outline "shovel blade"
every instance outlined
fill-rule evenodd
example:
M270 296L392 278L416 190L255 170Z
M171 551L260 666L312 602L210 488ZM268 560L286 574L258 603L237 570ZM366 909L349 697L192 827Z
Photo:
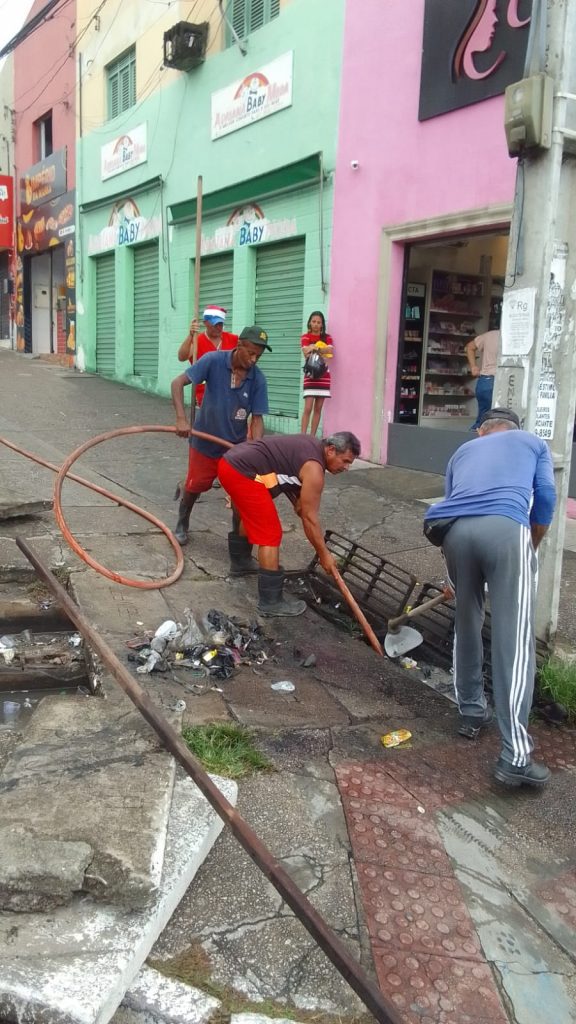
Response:
M384 645L386 654L391 658L396 658L412 650L423 642L423 637L420 632L413 628L408 626L402 626L396 631L387 633L385 638Z

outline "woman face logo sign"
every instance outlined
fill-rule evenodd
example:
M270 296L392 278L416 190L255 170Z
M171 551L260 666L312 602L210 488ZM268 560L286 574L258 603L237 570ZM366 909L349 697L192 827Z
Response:
M492 75L506 58L506 51L501 49L489 67L482 71L477 68L475 61L476 54L490 52L499 18L496 9L498 0L477 0L475 9L457 45L452 64L452 77L454 82L464 77L476 81L485 79ZM521 19L519 15L519 5L522 0L508 0L506 18L508 25L514 29L521 28L530 22L530 17Z

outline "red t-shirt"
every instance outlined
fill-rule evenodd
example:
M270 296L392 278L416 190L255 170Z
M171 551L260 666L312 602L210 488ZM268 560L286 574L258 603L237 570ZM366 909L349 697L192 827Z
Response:
M328 367L326 371L321 378L315 380L304 376L304 392L308 389L324 389L329 392L330 388L330 371ZM327 333L325 338L321 339L320 335L307 332L301 338L301 346L303 349L308 346L316 344L321 340L332 349L333 343L331 336ZM329 368L330 359L326 359L326 364Z
M220 344L217 346L209 339L205 333L199 334L197 340L197 360L206 354L219 350L223 351L235 349L239 340L237 335L228 332L222 331ZM202 402L205 390L205 384L199 384L196 390L196 403L199 407ZM188 360L192 364L193 360Z

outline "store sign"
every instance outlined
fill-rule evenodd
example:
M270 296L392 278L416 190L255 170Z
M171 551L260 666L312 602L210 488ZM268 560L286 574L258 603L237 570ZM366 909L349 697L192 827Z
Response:
M261 207L255 204L249 204L233 211L228 220L226 225L217 229L212 236L202 236L201 253L205 255L226 250L238 246L254 245L286 238L297 235L297 224L295 218L286 218L275 220L269 220L265 215Z
M75 191L64 194L44 205L29 209L18 219L17 232L17 252L31 255L48 249L63 242L65 238L75 232Z
M290 106L292 101L293 54L290 51L258 70L252 71L243 78L212 94L211 103L211 139L216 139L238 130Z
M422 121L503 93L507 85L522 79L533 0L425 0L424 34L420 92L419 119Z
M37 207L67 192L67 171L66 166L67 152L65 147L28 169L22 176L20 180L20 187L22 211L24 213L31 208Z
M132 130L127 134L121 136L101 146L101 179L105 180L126 171L147 161L147 124L143 123Z
M13 181L12 176L0 175L0 249L6 248L10 249L14 247L13 195Z
M161 234L162 228L161 216L146 218L142 216L136 202L131 198L125 198L113 205L108 224L96 234L90 235L88 239L88 251L91 256L113 248L133 244L157 237Z

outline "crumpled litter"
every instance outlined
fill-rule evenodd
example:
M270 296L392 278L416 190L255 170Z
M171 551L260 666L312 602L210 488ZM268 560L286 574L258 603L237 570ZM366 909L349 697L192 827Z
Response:
M126 641L126 645L129 649L128 660L137 663L136 672L141 675L184 669L192 670L205 678L228 679L239 664L259 665L268 659L267 647L269 643L258 622L245 623L216 609L210 609L202 621L202 629L196 621L190 608L184 610L185 623L179 623L167 619L154 633L149 632Z
M288 693L294 692L296 688L294 684L288 680L284 680L271 684L271 689L277 692Z

